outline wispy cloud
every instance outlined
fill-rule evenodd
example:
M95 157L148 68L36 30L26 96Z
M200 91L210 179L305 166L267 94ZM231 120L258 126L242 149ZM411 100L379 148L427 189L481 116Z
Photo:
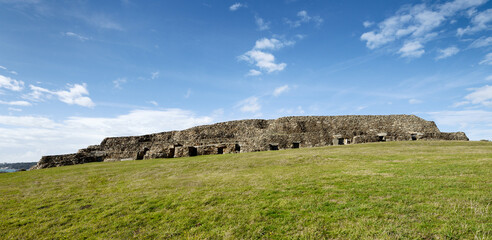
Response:
M62 90L54 91L43 88L38 86L30 85L31 92L23 97L29 99L36 101L42 101L46 98L50 98L52 96L56 96L62 102L66 103L70 105L77 105L85 107L92 107L96 105L93 102L87 95L89 95L86 84L80 84L68 85L68 90Z
M458 130L460 131L464 131L471 140L476 140L485 139L492 140L492 112L488 111L480 110L465 110L461 111L451 111L429 112L430 118L436 122L441 128L448 128L454 131Z
M236 104L236 108L240 108L238 109L242 112L256 113L261 110L261 106L258 100L260 100L256 97L252 96L239 102L240 103Z
M363 24L364 27L367 28L372 26L373 24L374 26L374 22L370 21L364 21Z
M409 99L409 104L418 104L422 103L422 101L418 99Z
M15 71L12 71L7 68L8 67L0 66L0 69L4 70L14 75L15 75L19 74Z
M0 75L0 88L9 89L7 90L16 91L20 91L22 90L24 86L24 82L22 81L16 80L6 76Z
M406 5L399 10L392 16L387 18L378 24L376 29L362 34L360 39L366 42L366 46L370 49L374 49L399 40L405 40L399 52L402 56L419 57L425 52L423 44L433 39L438 35L436 29L444 24L448 20L456 18L459 13L479 6L487 2L487 0L456 0L440 4L434 4L429 6L425 4L410 5Z
M114 88L118 89L122 89L122 84L126 83L127 81L127 79L125 78L119 78L115 80L113 80L113 84Z
M436 56L436 60L444 59L452 56L457 54L460 51L459 48L455 47L456 46L452 46L444 49L439 49L438 52L439 53L437 57Z
M247 75L248 76L258 76L262 74L262 72L254 69L250 69Z
M6 105L17 106L30 106L33 105L29 102L25 101L1 101L0 99L0 104Z
M152 101L147 102L155 106L158 106L158 103L157 102L152 100Z
M275 89L274 90L272 94L273 94L273 96L277 97L284 93L288 92L290 89L288 85L285 85L281 86Z
M81 148L98 143L108 136L118 136L139 135L157 132L176 130L180 130L199 125L208 124L213 123L213 116L198 116L193 112L187 110L177 109L164 109L162 110L134 110L128 113L112 117L99 118L83 117L69 117L61 121L56 121L48 117L34 116L4 116L0 115L0 151L1 161L38 161L42 155L60 154L74 152Z
M78 12L72 12L74 13L70 13L70 15L83 21L90 25L103 29L122 31L125 29L120 25L120 24L113 20L108 16L104 14L100 13L96 14L86 14Z
M258 49L261 50L263 49L276 50L280 49L286 46L291 46L295 44L295 41L283 41L273 38L267 39L269 38L263 38L258 40L257 40L255 44L254 49Z
M255 22L258 28L258 30L262 31L264 30L268 30L270 27L270 22L266 22L263 18L256 16L255 17Z
M159 77L159 73L160 75L159 71L155 71L157 72L152 72L151 75L151 79L153 80Z
M481 64L492 65L492 51L490 54L489 52L479 64Z
M89 38L73 32L64 32L66 33L61 33L65 36L77 39L83 42L87 40L89 40Z
M477 39L471 43L469 47L471 48L475 48L486 47L492 45L492 37L482 37L478 39Z
M469 101L470 103L475 104L480 104L486 106L491 106L492 108L492 86L486 85L480 88L474 89L473 88L473 92L464 97L466 98L465 99Z
M11 111L18 112L22 112L22 109L18 108L10 107L8 107L8 110Z
M413 42L408 42L403 45L398 52L399 54L400 52L402 58L403 57L417 58L421 56L425 53L425 49L424 51L423 46L419 41L411 41Z
M307 23L312 22L316 24L318 26L322 24L323 23L323 19L319 16L311 16L304 10L300 11L297 14L298 19L294 20L285 19L285 22L294 28L300 27L303 23Z
M235 3L229 7L230 12L231 11L235 11L243 7L246 7L246 5L241 3Z
M192 94L192 90L190 89L189 88L184 96L184 98L189 98Z
M492 9L488 9L475 15L474 16L471 21L472 24L468 26L465 28L458 28L457 31L457 35L460 36L467 34L472 34L476 32L488 29L492 26L490 23L492 22Z

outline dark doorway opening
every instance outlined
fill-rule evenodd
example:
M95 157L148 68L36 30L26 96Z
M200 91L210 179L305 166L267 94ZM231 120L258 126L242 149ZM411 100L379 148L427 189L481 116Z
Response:
M169 152L169 156L167 157L171 158L174 158L175 154L175 148L170 148Z
M417 134L411 134L411 137L412 141L416 141L417 139Z
M223 154L224 147L218 147L217 150L217 154Z
M338 145L344 145L344 138L338 138Z
M385 142L386 141L385 136L378 136L378 141L381 142Z
M269 144L270 150L279 150L279 149L278 145L274 144L270 144L270 146Z
M196 156L198 155L197 148L193 147L188 147L189 154L190 158L192 156Z
M235 151L236 152L240 152L240 145L239 144L235 144L234 152Z
M293 142L292 147L293 149L298 148L300 147L300 143L298 142Z
M138 152L136 158L136 160L143 160L144 157L146 153L149 149L148 148L144 148L143 150Z

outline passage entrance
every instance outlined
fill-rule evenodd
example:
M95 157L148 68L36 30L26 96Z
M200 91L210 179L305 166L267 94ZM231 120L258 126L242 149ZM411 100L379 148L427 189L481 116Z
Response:
M188 147L189 155L190 156L197 156L197 148L193 147Z

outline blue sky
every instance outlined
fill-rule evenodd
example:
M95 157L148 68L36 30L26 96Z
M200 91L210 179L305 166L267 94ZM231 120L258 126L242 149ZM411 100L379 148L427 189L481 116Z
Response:
M0 162L37 161L42 155L69 153L92 144L98 144L104 137L132 135L183 129L197 125L247 118L274 118L294 115L413 114L436 122L441 131L464 131L473 140L492 139L492 2L485 0L408 1L324 1L318 0L238 1L139 1L133 0L107 1L0 0Z

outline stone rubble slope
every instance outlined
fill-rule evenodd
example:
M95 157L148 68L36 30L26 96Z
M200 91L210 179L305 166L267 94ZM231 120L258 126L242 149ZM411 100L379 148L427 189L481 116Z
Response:
M414 115L348 115L346 116L307 116L285 117L272 120L255 119L224 122L210 125L199 126L180 131L164 132L140 136L116 137L105 138L99 145L93 145L72 154L45 156L31 169L38 169L94 162L101 162L182 157L202 155L248 152L335 145L340 145L387 141L436 140L460 140L469 141L464 132L447 133L441 132L433 121L427 121Z

